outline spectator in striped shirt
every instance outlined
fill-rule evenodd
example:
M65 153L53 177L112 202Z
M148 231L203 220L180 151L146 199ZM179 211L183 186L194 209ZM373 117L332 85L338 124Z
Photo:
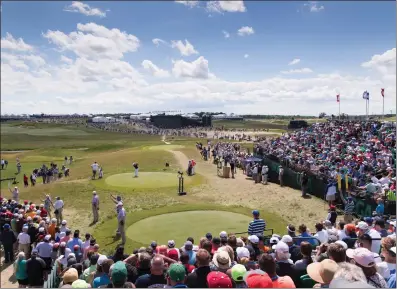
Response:
M262 219L259 218L260 214L258 210L254 210L252 213L254 220L249 223L248 230L248 234L251 235L263 236L264 231L266 227L266 222Z
M344 211L344 219L345 223L351 223L353 220L353 216L355 205L355 204L352 198L349 195L346 200L343 195L341 189L340 191L340 195L341 199L345 206Z

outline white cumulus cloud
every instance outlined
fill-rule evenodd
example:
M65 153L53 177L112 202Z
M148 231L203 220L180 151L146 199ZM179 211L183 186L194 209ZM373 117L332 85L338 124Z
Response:
M58 47L62 51L68 50L74 52L77 56L91 58L104 58L119 59L123 57L125 53L134 52L138 49L140 42L136 36L123 32L118 29L109 29L103 26L94 23L80 24L77 24L77 31L66 34L60 31L55 31L49 30L42 35Z
M288 65L293 65L298 64L301 60L297 58L293 59L290 63L289 61Z
M156 77L163 78L168 77L170 76L168 71L161 69L150 61L151 60L144 60L141 64L143 68L147 71L152 75Z
M246 12L246 8L244 4L244 1L208 1L206 7L208 12L214 12L218 13L229 12Z
M163 40L158 38L154 38L153 40L152 38L152 43L157 46L161 45L159 44L164 44L168 45L168 44L167 42Z
M102 18L106 17L106 12L102 11L98 8L93 8L91 7L87 4L77 1L73 1L71 5L65 7L64 10L64 11L69 12L79 13L88 16L97 16Z
M171 41L171 47L174 48L178 49L182 56L189 56L194 54L198 54L199 53L189 41L185 39L185 45L182 40L175 41Z
M206 59L202 56L199 57L199 58L191 62L187 62L183 60L179 60L175 61L172 70L173 74L177 77L184 77L193 78L206 79L210 77L209 66L208 60Z
M34 48L30 45L26 44L22 38L16 39L9 33L7 32L5 37L1 38L1 49L5 49L19 51L32 51L33 49Z
M246 36L254 34L254 29L252 27L244 26L240 28L237 32L239 36Z
M199 1L192 0L190 1L182 1L176 0L175 2L179 4L182 4L191 8L194 7L196 7L199 3Z

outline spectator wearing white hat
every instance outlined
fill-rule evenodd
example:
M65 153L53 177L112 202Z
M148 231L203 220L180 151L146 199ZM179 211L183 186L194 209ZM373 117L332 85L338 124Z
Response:
M99 220L99 197L96 191L93 191L92 204L93 220L93 224L97 223Z
M275 248L276 271L276 272L278 276L285 276L287 275L294 279L295 273L294 265L291 259L290 260L289 246L285 243L281 241L279 242L278 242Z
M374 258L374 254L366 248L358 248L356 249L348 249L346 252L347 257L353 260L354 264L355 264L362 269L367 280L368 284L376 288L387 288L387 284L385 280L377 271L376 264Z
M361 235L367 234L372 238L372 242L371 251L375 253L379 253L380 251L381 243L380 238L381 240L381 235L375 230L374 229L370 229L369 225L365 222L362 221L358 223L356 227L359 231L358 233L358 237L363 236Z
M18 236L17 238L18 242L18 251L26 253L25 254L26 258L28 258L30 254L31 239L29 235L28 233L27 235L28 230L28 226L24 225L26 226L23 226L22 231Z
M66 220L62 220L60 228L60 232L63 233L61 232L67 233L65 232L69 230L69 228L67 226L67 222Z

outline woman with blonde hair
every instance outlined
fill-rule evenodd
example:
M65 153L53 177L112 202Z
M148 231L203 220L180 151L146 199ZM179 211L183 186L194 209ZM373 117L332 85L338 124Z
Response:
M19 288L24 288L28 286L28 278L26 266L26 260L25 253L20 251L14 264L14 270L15 276L18 282L19 286Z

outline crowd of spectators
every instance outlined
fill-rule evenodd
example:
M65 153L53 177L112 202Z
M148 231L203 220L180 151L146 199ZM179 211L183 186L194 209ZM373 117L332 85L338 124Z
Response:
M369 220L346 224L342 221L337 222L337 228L328 221L317 223L313 235L303 223L297 230L294 225L288 225L284 235L266 236L266 221L260 218L259 211L253 211L253 221L248 224L248 236L238 236L232 233L222 232L215 234L208 233L197 242L190 236L179 249L175 241L170 240L165 244L158 244L153 240L148 247L137 248L131 252L126 252L123 246L118 246L113 255L105 254L93 236L87 232L82 239L79 229L71 229L65 219L58 225L56 219L50 219L41 205L25 202L20 204L14 200L1 199L1 241L4 251L5 263L13 263L15 276L20 287L43 287L49 273L54 270L60 288L244 288L303 288L307 287L328 288L341 288L347 286L354 288L396 288L396 243L395 222L390 222L387 231L381 219Z

